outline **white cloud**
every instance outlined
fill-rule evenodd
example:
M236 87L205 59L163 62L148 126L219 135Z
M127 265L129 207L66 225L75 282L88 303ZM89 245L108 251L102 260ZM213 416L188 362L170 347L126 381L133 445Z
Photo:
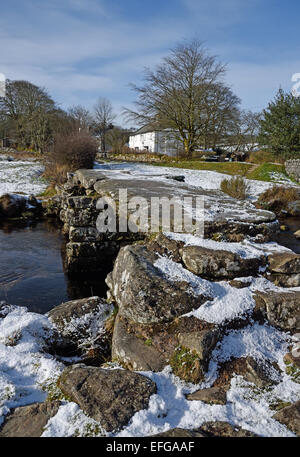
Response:
M213 33L215 33L215 27L227 27L240 21L247 13L253 7L258 4L259 0L249 0L245 1L237 0L209 0L211 1L203 0L181 0L183 5L194 15L196 16L201 25L208 25Z
M12 79L27 79L39 85L45 86L54 97L64 106L81 103L91 106L99 95L109 97L117 108L129 103L135 98L128 87L129 82L139 82L145 66L154 66L175 42L197 35L201 38L210 40L205 43L212 53L217 53L221 60L227 59L228 65L228 81L247 106L264 106L273 96L280 84L291 87L290 80L292 74L300 71L300 65L296 62L281 63L281 55L268 55L268 60L264 59L267 51L254 41L235 40L229 33L233 25L245 20L258 4L258 0L225 0L176 0L182 5L181 14L170 8L170 13L166 14L142 17L141 6L141 20L132 20L125 7L106 0L28 0L0 18L0 37L1 55L0 72ZM261 65L249 62L250 58L262 61Z
M298 62L294 61L280 61L270 64L244 63L233 63L228 67L227 80L234 90L242 99L243 105L255 110L259 110L267 106L270 100L273 99L280 86L285 90L291 90L292 86L291 77L297 70L300 71L300 59Z

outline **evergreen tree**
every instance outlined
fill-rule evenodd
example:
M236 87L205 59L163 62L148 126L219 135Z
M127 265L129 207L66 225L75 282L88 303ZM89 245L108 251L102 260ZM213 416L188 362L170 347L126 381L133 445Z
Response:
M273 154L284 158L291 157L296 157L300 155L300 97L297 97L291 93L279 89L274 101L270 102L267 109L263 111L263 115L260 124L259 144L266 146Z

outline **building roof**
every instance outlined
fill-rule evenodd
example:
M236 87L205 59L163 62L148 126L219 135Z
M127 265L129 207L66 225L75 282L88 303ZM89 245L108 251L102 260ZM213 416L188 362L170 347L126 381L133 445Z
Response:
M149 124L146 125L138 129L137 131L133 132L130 133L130 136L132 136L140 134L152 132L158 130L154 128L153 127L153 126Z
M130 136L133 136L146 133L155 132L160 131L158 132L167 131L171 131L175 129L167 128L162 128L154 127L154 125L152 124L147 124L136 131L131 133L130 132Z

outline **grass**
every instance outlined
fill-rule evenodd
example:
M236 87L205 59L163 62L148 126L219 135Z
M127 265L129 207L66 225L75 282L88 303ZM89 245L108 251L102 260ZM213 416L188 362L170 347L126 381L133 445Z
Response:
M288 204L297 200L299 200L299 192L297 188L291 187L286 187L278 186L274 185L261 194L257 202L257 207L260 208L265 209L279 213L283 210L287 210Z
M152 165L176 168L182 168L194 170L204 170L213 171L234 176L241 176L248 179L270 182L274 182L274 178L272 178L272 173L280 174L293 181L285 172L284 165L272 163L256 164L245 162L204 162L197 159L184 160L186 159L169 162L164 162L154 163Z
M249 186L244 178L240 176L234 176L231 178L222 180L220 188L222 192L223 192L235 198L242 200L246 199L247 196L249 192Z
M258 166L248 173L246 177L249 179L264 181L271 182L272 180L270 173L278 173L282 174L287 177L285 170L284 165L275 164L271 163L265 163L263 164Z
M249 158L245 160L250 163L257 164L272 163L284 163L284 159L278 157L273 154L269 151L265 150L257 150L259 151L254 151L250 152L249 157Z
M203 379L203 374L201 366L201 362L196 352L182 346L178 346L180 347L176 348L170 359L170 365L174 374L187 382L197 383Z
M249 171L253 168L252 164L241 162L203 162L196 158L195 159L183 160L179 160L175 162L165 162L155 163L155 165L160 166L170 167L177 168L183 168L195 170L202 170L215 171L221 173L232 175L246 176Z
M58 193L57 192L54 187L50 185L44 191L39 194L38 193L38 198L39 197L49 198L54 196Z
M286 373L292 378L294 382L300 384L300 368L291 362L285 362L286 368Z

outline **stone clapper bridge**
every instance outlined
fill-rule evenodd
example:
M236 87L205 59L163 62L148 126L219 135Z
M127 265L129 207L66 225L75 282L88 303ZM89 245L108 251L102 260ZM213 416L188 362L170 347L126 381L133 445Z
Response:
M73 174L69 174L68 182L59 190L59 195L51 201L48 211L53 211L58 215L64 224L64 231L68 237L66 252L66 269L71 274L76 273L110 271L119 248L132 242L146 238L145 233L122 232L110 233L98 233L96 226L97 218L99 214L96 205L99 198L109 197L118 202L119 189L126 189L128 200L135 196L144 198L150 209L151 197L165 197L170 200L173 198L181 200L185 197L193 198L202 197L204 201L205 212L204 233L205 238L217 239L221 236L229 241L240 241L246 235L267 240L278 227L275 214L271 212L257 209L249 202L236 200L217 190L206 190L177 181L175 176L167 180L165 174L149 175L141 173L136 176L127 172L108 170L79 170Z

